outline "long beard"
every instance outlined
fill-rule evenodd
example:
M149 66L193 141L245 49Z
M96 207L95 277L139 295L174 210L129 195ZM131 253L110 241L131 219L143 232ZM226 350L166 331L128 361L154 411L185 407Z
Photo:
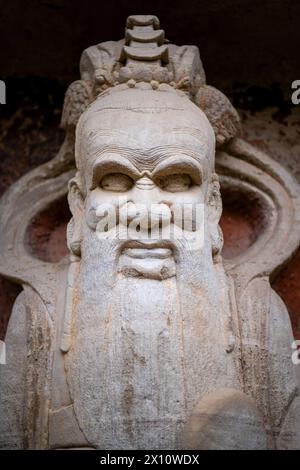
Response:
M91 231L83 244L80 272L74 294L74 306L73 343L66 359L68 381L76 415L80 426L90 444L96 448L105 449L155 448L168 449L180 448L180 437L184 423L198 401L207 393L218 388L239 386L232 358L226 352L228 325L230 315L226 281L222 268L214 266L209 248L200 252L190 252L183 242L177 243L176 276L163 280L127 277L117 271L119 247L117 242L99 240Z

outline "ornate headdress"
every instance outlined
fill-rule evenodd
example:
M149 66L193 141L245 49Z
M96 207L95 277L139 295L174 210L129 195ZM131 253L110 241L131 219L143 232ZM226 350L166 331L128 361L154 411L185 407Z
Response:
M128 17L125 32L125 39L118 41L110 41L87 48L82 54L80 64L81 79L72 83L68 89L66 94L62 118L62 128L73 131L83 111L102 93L109 88L126 83L129 87L133 87L139 82L149 83L152 88L159 90L163 85L167 84L184 93L198 106L204 111L214 130L218 147L228 142L239 133L240 126L238 114L229 101L222 93L213 87L206 85L206 79L198 48L194 46L177 46L169 43L165 38L164 30L160 29L160 22L156 16L149 15L145 16L137 15Z

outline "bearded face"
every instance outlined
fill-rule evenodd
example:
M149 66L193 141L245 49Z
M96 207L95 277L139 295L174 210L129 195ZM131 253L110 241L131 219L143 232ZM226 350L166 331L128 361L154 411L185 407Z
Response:
M218 239L218 221L221 209L217 183L213 177L214 159L214 138L213 131L205 115L184 96L179 96L173 91L158 92L142 89L122 90L108 93L97 100L81 118L77 131L76 159L79 172L77 178L71 183L70 204L74 214L75 233L70 241L71 248L80 246L84 231L86 237L89 231L96 231L100 244L119 245L116 254L118 259L117 271L129 276L163 279L176 275L176 257L183 244L192 251L207 248ZM79 193L84 202L79 212Z
M218 184L214 172L214 138L213 131L205 115L185 97L170 89L157 92L142 86L136 89L120 88L106 93L90 106L79 121L76 137L76 157L78 173L70 185L69 201L74 218L69 231L69 244L72 251L81 257L79 274L74 289L72 347L66 358L67 373L77 419L90 443L97 448L174 448L184 422L201 396L217 383L222 387L235 382L224 345L229 300L220 288L222 273L214 259L221 246L218 224L221 208ZM225 366L230 372L219 374Z

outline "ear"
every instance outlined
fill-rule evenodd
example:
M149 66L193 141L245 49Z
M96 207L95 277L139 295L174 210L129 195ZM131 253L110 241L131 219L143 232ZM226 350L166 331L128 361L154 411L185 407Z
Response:
M82 194L80 180L80 176L78 172L75 177L69 181L69 186L68 201L72 216L67 229L67 240L68 246L70 250L74 255L79 256L81 255L82 229L82 225L84 204L84 200Z
M220 191L219 179L216 173L214 173L209 184L208 193L207 205L208 209L208 219L209 231L211 236L212 246L212 252L213 258L217 261L218 256L221 252L223 245L223 235L219 223L221 217L222 211L222 201Z

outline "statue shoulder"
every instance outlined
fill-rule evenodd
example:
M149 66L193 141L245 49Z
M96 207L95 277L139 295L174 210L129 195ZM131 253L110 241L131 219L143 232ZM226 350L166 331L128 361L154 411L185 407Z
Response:
M291 411L294 418L298 415L298 420L300 415L299 390L299 372L292 360L293 351L292 347L294 340L290 319L286 306L282 300L273 289L271 289L270 302L270 306L267 325L268 329L268 342L267 342L269 362L269 394L270 412L273 423L273 428L282 431L283 424L290 415ZM297 427L299 436L300 431L299 424L295 422L296 426L289 426L293 436ZM298 409L297 413L291 409L298 403Z
M6 357L6 364L0 365L0 414L1 418L0 423L0 448L19 449L23 448L24 434L23 428L26 374L27 356L27 336L28 320L25 301L25 294L23 290L16 299L10 319L5 339Z
M240 325L243 362L246 366L243 370L243 379L247 393L255 397L258 408L262 411L276 441L291 404L299 392L299 382L297 378L298 372L292 360L293 349L292 344L294 340L288 311L284 303L270 285L269 277L257 277L246 285L235 290Z
M37 292L28 286L24 286L24 290L20 293L15 302L9 322L5 339L6 355L6 364L0 366L0 448L21 449L25 446L31 448L43 448L46 437L46 429L47 415L44 411L50 395L50 383L49 376L51 368L51 340L53 333L53 325L46 305ZM31 393L27 393L28 388Z
M279 348L281 352L285 355L289 357L289 361L292 365L291 357L292 351L292 344L294 340L290 318L286 306L280 296L270 287L270 304L268 320L269 342L269 346L272 351Z
M275 427L280 431L277 440L277 448L286 450L295 449L299 449L300 443L300 397L299 393L300 383L300 374L299 365L295 365L292 360L292 355L294 351L292 347L294 340L289 316L285 305L280 297L272 290L269 320L269 337L270 359L270 402L272 406L271 412L275 420Z

